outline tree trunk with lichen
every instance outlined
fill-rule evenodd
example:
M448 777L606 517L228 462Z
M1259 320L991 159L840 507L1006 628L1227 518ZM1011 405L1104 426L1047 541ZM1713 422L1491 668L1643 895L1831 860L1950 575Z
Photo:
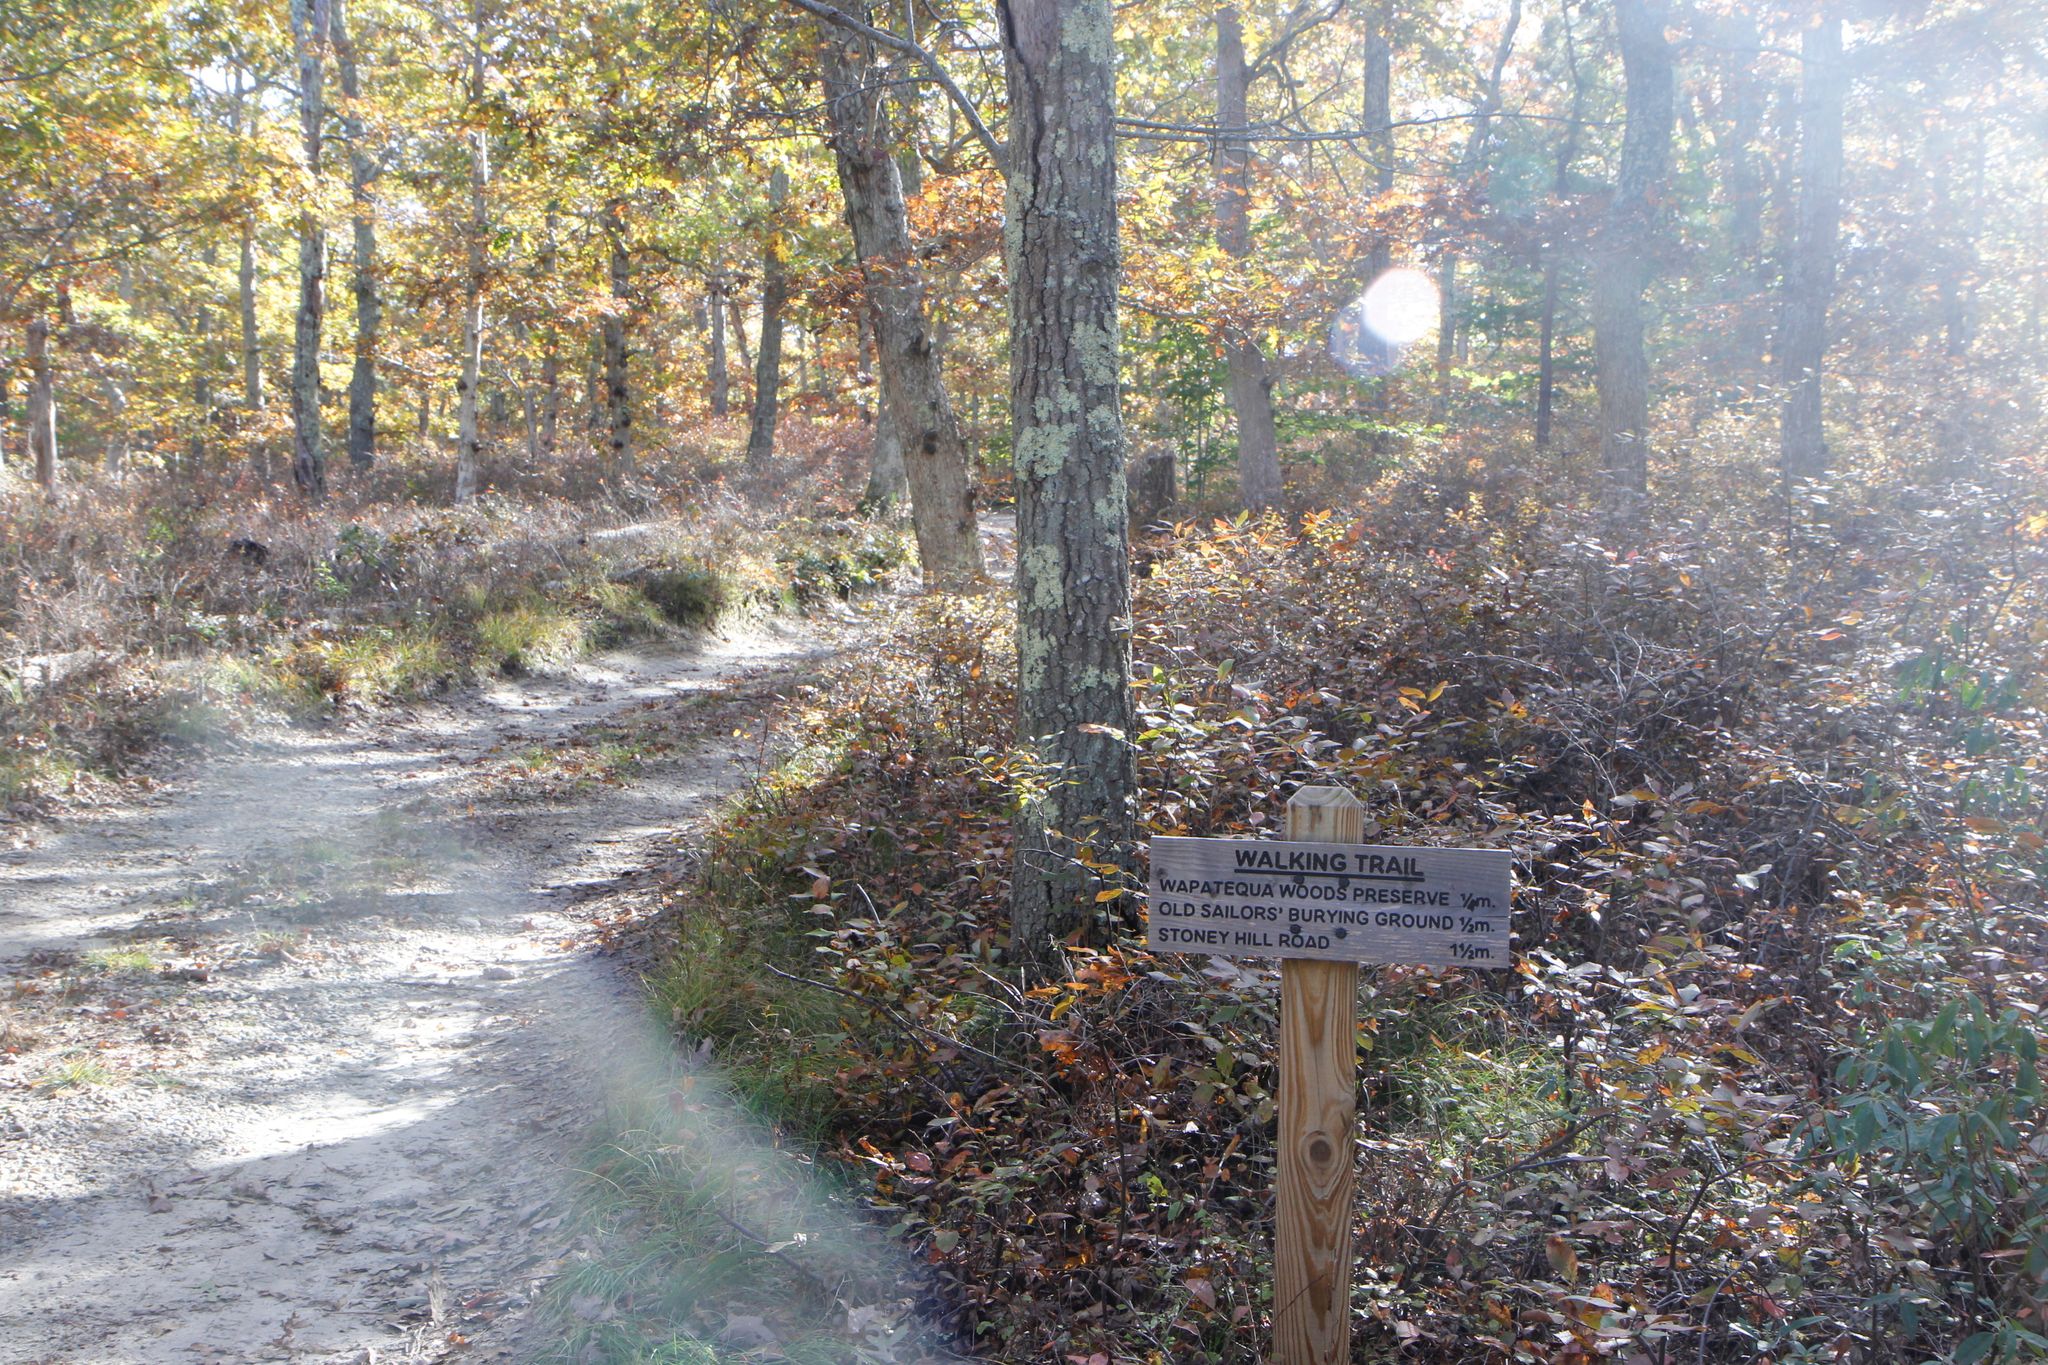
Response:
M927 588L950 589L971 585L984 575L975 511L975 488L966 447L943 384L939 352L928 324L924 272L914 255L898 163L893 154L879 92L883 85L868 39L833 27L819 32L820 60L832 146L847 220L854 240L875 340L883 425L896 441L909 493L920 564Z
M1088 926L1101 878L1087 863L1123 864L1129 856L1136 782L1130 741L1130 584L1123 428L1120 416L1116 183L1113 113L1115 55L1110 0L1004 0L1000 8L1010 102L1006 247L1009 279L1012 431L1017 502L1018 735L1038 767L1024 778L1012 896L1012 951L1028 968L1042 972L1057 960L1057 942Z

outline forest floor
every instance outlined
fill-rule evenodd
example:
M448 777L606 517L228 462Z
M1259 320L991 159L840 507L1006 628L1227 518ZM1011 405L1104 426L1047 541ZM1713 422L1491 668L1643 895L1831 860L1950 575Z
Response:
M766 761L768 701L853 638L855 623L771 624L696 646L604 655L542 675L318 728L278 728L174 774L147 803L21 832L0 861L0 1248L0 1359L9 1362L530 1359L544 1352L532 1307L551 1279L596 1251L574 1207L579 1160L620 1093L709 1063L678 1057L647 1009L619 924L639 869L677 863L694 826ZM739 1116L719 1129L733 1164L771 1184L804 1179L761 1127ZM706 1340L743 1348L774 1338L772 1319L700 1312ZM870 1331L886 1310L861 1304Z

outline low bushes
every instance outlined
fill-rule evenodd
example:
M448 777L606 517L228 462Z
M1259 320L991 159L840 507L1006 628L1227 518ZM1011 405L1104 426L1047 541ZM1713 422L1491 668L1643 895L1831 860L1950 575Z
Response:
M1461 466L1407 475L1339 514L1183 528L1153 549L1137 615L1142 823L1148 833L1260 833L1297 783L1336 782L1361 794L1375 840L1507 846L1518 855L1513 973L1389 969L1367 973L1356 1315L1360 1359L2022 1361L2044 1351L2040 1189L2048 1186L2036 1064L2048 979L2042 658L2048 519L2022 479L1926 491L1871 481L1788 514L1763 496L1641 526L1628 538L1517 474ZM699 882L679 898L660 998L685 1038L715 1040L742 1090L860 1176L941 1287L932 1306L996 1359L1257 1360L1264 1340L1272 1167L1274 974L1142 950L1139 889L1105 868L1094 922L1057 983L1025 990L1003 956L1013 786L1005 603L922 603L900 638L797 702L798 758L725 824Z

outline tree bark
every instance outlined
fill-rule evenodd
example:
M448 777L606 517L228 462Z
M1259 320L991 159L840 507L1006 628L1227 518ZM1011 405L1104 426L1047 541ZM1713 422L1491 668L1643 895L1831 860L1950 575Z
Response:
M480 123L468 132L470 171L470 219L467 230L458 403L458 447L454 501L459 504L470 502L480 489L481 443L478 415L478 393L485 326L484 297L488 238L487 193L490 171L488 132ZM473 7L467 93L473 116L478 114L485 88L485 59L481 0Z
M761 334L758 348L754 402L746 459L747 468L760 473L772 461L779 395L784 310L788 291L787 268L788 246L781 219L788 188L787 173L778 168L770 178L769 219L763 246L763 292Z
M1215 210L1219 246L1234 259L1247 260L1252 250L1249 222L1251 152L1248 137L1242 132L1248 125L1248 93L1251 76L1244 51L1241 18L1235 5L1226 5L1215 13L1218 135L1215 154L1216 191ZM1226 326L1223 337L1229 399L1238 438L1237 464L1241 502L1249 509L1262 510L1278 504L1282 490L1272 392L1274 377L1255 335L1246 325Z
M298 76L302 150L309 178L299 218L299 290L290 399L294 434L292 472L295 483L303 495L316 500L327 492L320 405L320 348L324 307L325 235L316 206L322 174L324 131L324 70L330 23L329 0L290 0L289 11Z
M603 376L608 459L612 470L622 472L630 465L632 453L632 417L629 373L628 325L631 302L630 256L627 250L623 200L616 197L606 200L604 212L608 283L611 305L602 322Z
M375 271L375 219L370 187L377 169L368 148L361 108L362 97L355 40L348 28L344 0L333 0L332 20L338 80L345 103L342 122L349 153L349 177L353 234L352 285L356 315L346 445L350 466L358 471L372 467L376 453L376 359L381 321L381 307Z
M1624 139L1616 188L1599 235L1592 296L1600 434L1600 465L1612 501L1630 505L1646 492L1649 437L1648 376L1641 297L1654 272L1652 259L1660 240L1658 200L1668 166L1674 118L1673 54L1664 33L1668 0L1617 0L1617 15L1626 86Z
M984 572L975 515L975 489L969 457L943 383L939 350L928 324L925 274L914 256L898 163L892 152L878 92L882 82L867 40L834 27L820 31L820 62L833 150L846 217L853 236L874 336L884 418L894 429L906 475L921 568L927 588L958 589L978 581Z
M1076 857L1115 863L1128 858L1136 781L1130 742L1130 584L1123 425L1120 416L1113 18L1109 0L1001 0L1000 9L1010 106L1006 247L1010 306L1011 415L1017 500L1018 736L1043 767L1018 815L1012 902L1012 952L1041 975L1057 958L1057 942L1087 925L1098 880Z
M1848 78L1843 56L1841 16L1832 13L1823 15L1802 37L1803 76L1800 123L1799 190L1795 235L1788 255L1778 347L1785 395L1780 414L1781 469L1786 482L1819 476L1828 470L1830 455L1823 432L1822 379L1828 339L1828 313L1834 291L1843 166L1843 122Z
M709 282L707 305L710 340L710 402L712 414L721 417L728 415L730 404L726 328L726 310L725 285L722 277L716 277Z
M26 333L26 357L30 372L27 413L27 454L34 480L46 493L54 494L59 476L54 381L49 351L50 323L40 308L28 323Z

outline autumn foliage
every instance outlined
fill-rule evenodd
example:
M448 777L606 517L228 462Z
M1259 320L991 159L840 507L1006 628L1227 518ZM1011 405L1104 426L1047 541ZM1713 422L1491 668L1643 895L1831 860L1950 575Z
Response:
M1664 516L1626 544L1528 470L1455 458L1392 478L1350 507L1284 521L1187 523L1152 542L1138 623L1143 824L1151 833L1262 834L1298 782L1336 782L1361 794L1378 841L1499 845L1517 854L1514 972L1371 971L1364 1006L1358 1359L2020 1359L2040 1349L2048 1228L2038 1055L2044 975L2040 586L2048 534L2032 470L2018 465L1940 488L1848 481L1791 506L1763 497L1717 502L1713 517ZM664 992L685 1035L715 1037L778 1113L817 1131L930 1262L934 1304L995 1359L1258 1360L1270 1239L1275 978L1260 966L1144 952L1140 890L1102 867L1094 921L1057 984L1022 991L1002 957L1010 804L1035 775L1012 757L1000 608L959 602L920 606L887 657L866 659L805 698L792 720L811 748L725 829L706 882L679 906L680 942Z

